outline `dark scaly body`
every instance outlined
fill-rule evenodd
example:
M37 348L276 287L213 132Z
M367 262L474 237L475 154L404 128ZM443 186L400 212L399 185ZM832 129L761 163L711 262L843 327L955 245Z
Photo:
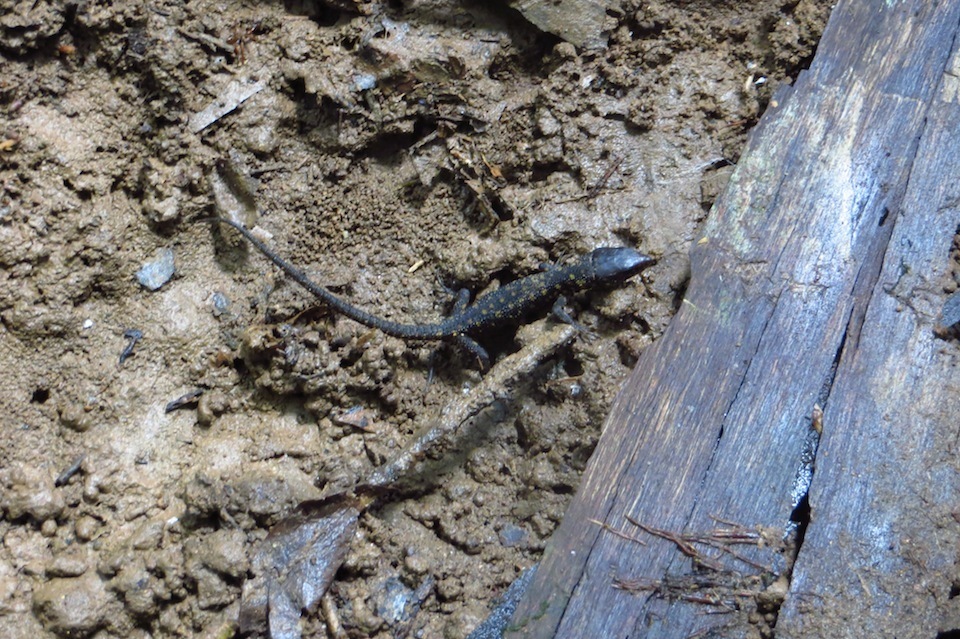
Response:
M528 312L543 305L548 300L560 298L565 293L622 281L653 264L653 259L630 248L599 248L569 265L551 268L514 281L478 299L468 307L468 292L463 290L452 314L436 323L408 324L391 321L371 314L348 303L310 280L305 273L282 258L246 229L233 221L221 218L213 218L234 227L258 250L303 287L340 313L360 323L396 337L418 340L435 340L454 339L473 352L486 364L487 359L485 351L467 336L492 328L519 321Z

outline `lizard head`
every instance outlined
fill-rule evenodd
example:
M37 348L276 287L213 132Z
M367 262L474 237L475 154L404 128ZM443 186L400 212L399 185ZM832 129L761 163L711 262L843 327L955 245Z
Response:
M622 248L603 247L594 250L590 255L595 277L599 282L610 281L622 281L655 264L656 260L631 248Z

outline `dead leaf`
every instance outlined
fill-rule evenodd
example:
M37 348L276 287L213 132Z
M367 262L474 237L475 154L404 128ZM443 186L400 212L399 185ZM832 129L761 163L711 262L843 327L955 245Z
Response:
M300 621L302 612L316 606L342 563L354 534L362 507L358 500L341 494L324 500L300 504L296 513L275 526L255 551L252 564L256 576L244 584L239 618L241 634L266 635L268 627L270 639L300 639L302 632Z

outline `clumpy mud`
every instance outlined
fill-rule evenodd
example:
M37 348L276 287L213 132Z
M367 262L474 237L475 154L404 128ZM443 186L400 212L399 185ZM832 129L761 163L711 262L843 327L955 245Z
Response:
M182 4L66 4L41 2L0 4L0 366L5 373L0 395L0 623L6 637L216 637L235 634L243 584L251 575L251 549L299 503L349 489L482 378L474 360L451 344L404 342L331 314L230 233L196 220L218 214L241 221L319 282L368 311L399 321L434 321L451 307L450 287L482 291L602 245L630 245L657 257L659 264L620 288L577 295L567 305L589 331L542 364L521 389L501 398L482 432L469 431L434 466L437 471L364 512L326 602L303 616L303 635L362 637L464 637L487 615L492 600L537 559L571 498L621 379L671 319L687 279L687 251L753 125L776 90L810 61L830 3L623 2L608 8L593 41L574 43L536 27L504 4L454 2ZM521 330L500 330L479 339L495 360L517 350L552 321L542 312ZM157 291L140 283L138 271L156 262ZM165 414L167 403L201 389L184 407ZM121 364L131 328L144 335ZM174 270L168 281L161 264L172 252Z

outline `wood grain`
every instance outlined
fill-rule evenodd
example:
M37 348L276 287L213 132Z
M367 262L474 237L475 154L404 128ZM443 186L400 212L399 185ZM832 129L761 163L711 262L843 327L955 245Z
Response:
M716 529L716 518L786 531L802 484L814 405L824 406L824 431L810 495L812 516L776 630L779 637L835 636L845 622L850 636L866 636L864 622L879 636L910 636L908 628L924 629L926 638L948 624L949 572L957 558L957 530L943 524L957 508L957 463L943 442L957 435L957 346L934 339L932 329L942 299L951 240L960 222L957 154L959 149L954 44L960 21L960 4L911 1L894 3L840 2L834 11L811 69L777 96L762 119L691 256L691 281L683 306L662 338L646 351L617 399L581 486L512 621L509 637L686 637L708 632L745 637L751 623L746 615L708 615L703 605L613 588L615 578L662 580L691 574L691 563L672 542L646 535L646 547L603 530L592 519L635 537L644 536L625 517L678 533ZM756 548L742 551L777 574L790 570L790 559ZM926 603L915 607L917 585ZM738 563L736 575L752 571ZM924 509L937 513L923 522Z

